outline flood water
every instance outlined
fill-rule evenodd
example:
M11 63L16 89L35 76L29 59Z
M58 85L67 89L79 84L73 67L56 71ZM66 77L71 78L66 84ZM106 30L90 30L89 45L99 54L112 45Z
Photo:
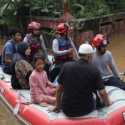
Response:
M116 63L119 70L121 72L125 71L125 35L121 35L117 36L114 36L112 39L112 40L109 45L109 50L111 51Z
M12 114L12 112L10 112L10 111L5 105L2 101L0 97L0 125L24 125L18 121ZM0 41L0 53L1 55L2 42L1 38Z
M111 51L113 56L120 71L121 72L125 71L125 36L123 35L118 35L120 36L115 36L113 37L111 43L110 41L109 47L108 47L110 51ZM23 125L15 118L14 117L12 114L6 107L2 102L0 98L0 125Z
M13 113L9 111L9 110L2 101L0 98L0 125L24 125L20 123L12 114Z

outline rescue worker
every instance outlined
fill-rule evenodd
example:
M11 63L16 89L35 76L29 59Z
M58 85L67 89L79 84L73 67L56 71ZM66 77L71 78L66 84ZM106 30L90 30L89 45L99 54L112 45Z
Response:
M92 46L88 44L82 44L79 48L79 53L80 59L76 61L68 62L64 64L59 76L58 83L59 81L59 84L57 92L57 99L56 106L54 109L54 111L59 111L61 108L65 115L66 115L69 117L80 117L85 115L93 111L96 107L96 102L93 96L93 92L98 91L101 99L107 107L108 106L110 105L110 102L107 94L105 90L104 84L102 82L101 76L99 70L94 66L91 63L92 56L93 50Z
M102 79L103 79L105 85L115 86L125 90L125 85L121 84L120 81L120 75L114 60L111 52L108 50L107 49L108 42L106 38L103 34L99 34L95 35L95 36L92 41L92 45L96 48L96 52L93 55L92 63L100 70Z
M65 62L70 61L73 59L73 49L71 43L71 41L68 36L69 28L69 26L68 25L64 23L60 23L57 27L56 31L58 35L53 41L52 45L52 49L54 54L55 63L55 67L53 71L50 73L51 79L52 83L58 74L59 74L60 70L60 69Z

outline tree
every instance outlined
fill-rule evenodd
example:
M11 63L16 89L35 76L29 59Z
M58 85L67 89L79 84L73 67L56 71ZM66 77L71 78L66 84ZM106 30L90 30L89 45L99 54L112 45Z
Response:
M59 17L62 15L63 11L63 2L64 0L24 0L0 0L0 20L1 22L5 22L8 24L12 25L16 24L17 25L17 19L19 23L18 24L19 26L23 27L28 17L33 18L31 17L38 16L39 16L43 18L46 17L52 18ZM106 15L111 13L122 12L120 11L125 11L125 0L78 0L67 0L69 1L70 11L73 16L77 18L88 18Z
M89 18L99 16L106 15L110 13L108 6L105 1L106 0L79 0L79 2L76 1L78 0L70 0L72 13L75 17L80 18Z

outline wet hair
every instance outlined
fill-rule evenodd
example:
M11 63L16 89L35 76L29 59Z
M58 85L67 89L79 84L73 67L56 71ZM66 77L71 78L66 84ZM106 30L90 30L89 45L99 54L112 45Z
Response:
M34 61L34 65L38 59L40 59L44 61L45 63L45 56L42 54L37 54L34 56L33 63Z

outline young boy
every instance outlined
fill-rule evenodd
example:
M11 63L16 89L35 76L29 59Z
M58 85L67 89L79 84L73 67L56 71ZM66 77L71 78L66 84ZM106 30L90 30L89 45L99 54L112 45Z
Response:
M11 39L7 41L3 48L2 54L2 58L3 70L5 73L11 74L11 66L13 58L13 56L16 52L16 50L18 43L20 43L22 39L22 35L20 30L15 28L13 29L12 30L10 34L11 38Z

